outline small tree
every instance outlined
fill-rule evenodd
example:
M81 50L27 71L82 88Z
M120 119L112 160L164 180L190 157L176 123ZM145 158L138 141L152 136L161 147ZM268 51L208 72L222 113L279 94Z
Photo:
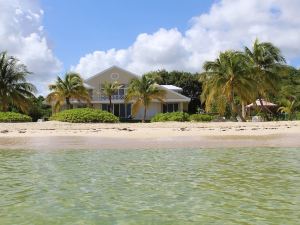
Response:
M112 83L106 82L104 83L103 94L108 97L109 101L109 107L108 111L111 112L112 112L112 96L116 94L118 90L119 89L123 86L121 85L116 81Z
M144 108L144 113L142 122L145 122L147 113L147 109L149 106L151 102L151 100L155 99L160 101L163 102L163 98L164 98L166 94L165 90L160 89L158 85L155 83L154 79L150 78L146 75L143 75L140 79L136 78L132 80L131 80L125 99L126 102L133 100L134 102L132 110L133 114L136 114L141 106L145 107Z
M88 92L86 88L84 87L83 80L79 74L71 72L67 73L66 72L64 79L57 77L57 80L55 84L53 84L49 85L49 88L52 92L46 97L46 101L49 103L55 102L54 105L54 110L57 112L61 107L64 103L66 103L67 109L71 109L73 107L70 101L72 99L82 100L88 102L89 105L90 103L90 97Z

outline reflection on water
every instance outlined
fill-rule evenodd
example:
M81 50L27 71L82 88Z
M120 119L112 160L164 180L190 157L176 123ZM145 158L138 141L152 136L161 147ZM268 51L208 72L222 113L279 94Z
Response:
M84 151L56 151L52 152L38 151L24 151L0 150L0 224L41 224L45 225L68 224L200 224L300 224L300 149L271 149L163 150L118 150Z

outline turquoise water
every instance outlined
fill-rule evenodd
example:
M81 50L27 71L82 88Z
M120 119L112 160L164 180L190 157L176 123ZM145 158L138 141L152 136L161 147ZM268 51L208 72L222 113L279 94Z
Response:
M0 225L14 224L23 225L33 224L54 225L68 224L72 225L81 224L118 224L122 225L129 224L219 224L224 225L277 224L300 224L300 149L273 149L234 149L180 150L134 150L68 151L26 151L0 150Z

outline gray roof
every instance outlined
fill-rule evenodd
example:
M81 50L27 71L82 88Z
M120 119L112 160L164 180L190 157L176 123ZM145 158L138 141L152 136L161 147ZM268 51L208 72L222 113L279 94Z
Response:
M177 92L181 92L184 90L182 88L172 85L160 85L170 90L177 91Z

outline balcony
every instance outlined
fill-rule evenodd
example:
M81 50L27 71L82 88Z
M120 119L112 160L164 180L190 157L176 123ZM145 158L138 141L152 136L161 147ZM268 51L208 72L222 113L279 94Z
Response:
M107 101L110 99L106 96L102 95L97 95L99 96L93 96L92 99L94 101ZM113 95L112 98L112 100L123 100L125 99L125 95Z

